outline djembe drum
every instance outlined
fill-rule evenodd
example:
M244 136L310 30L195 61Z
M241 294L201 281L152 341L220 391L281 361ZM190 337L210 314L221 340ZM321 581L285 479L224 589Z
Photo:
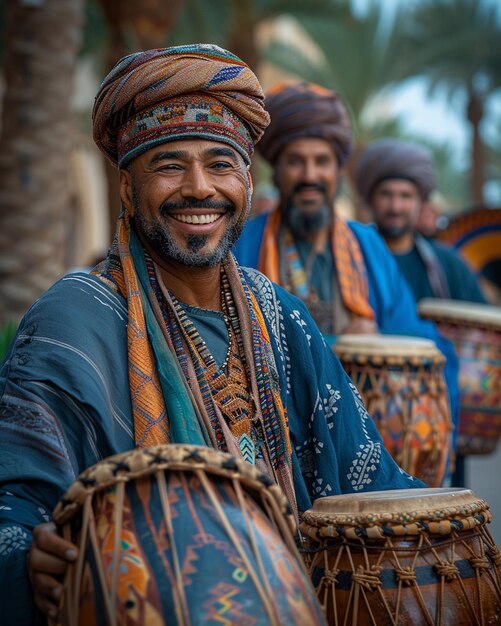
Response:
M457 451L458 455L488 454L494 451L501 433L501 308L490 305L452 300L424 299L419 302L419 312L421 317L435 321L441 333L454 343L460 364L459 380L460 396L460 416L458 432Z
M208 448L184 445L164 445L124 453L108 458L85 471L72 485L55 510L54 519L64 537L79 547L78 562L68 567L57 625L64 626L136 626L248 624L324 624L323 616L291 534L296 525L287 500L278 486L248 463Z
M359 391L382 436L385 446L399 465L410 474L418 477L431 487L440 487L445 476L451 456L451 438L452 426L449 405L444 376L444 357L432 341L404 336L360 335L341 335L333 347L350 378Z
M398 490L325 497L315 501L313 508L304 514L301 531L307 537L305 554L318 597L325 609L329 626L434 626L488 625L501 621L501 554L486 527L491 518L487 504L467 489L430 489Z

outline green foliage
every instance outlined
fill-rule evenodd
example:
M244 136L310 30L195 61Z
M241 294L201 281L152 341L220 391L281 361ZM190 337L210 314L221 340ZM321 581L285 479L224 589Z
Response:
M177 45L194 42L208 42L227 47L234 33L239 27L239 21L244 15L250 27L254 27L261 21L284 14L293 15L302 21L312 15L317 15L321 17L338 15L340 11L344 11L349 0L310 0L306 2L302 0L210 0L186 0L184 7L169 38L169 45Z
M323 59L318 63L311 61L294 44L275 41L266 46L262 53L266 60L299 77L335 90L340 93L350 110L356 125L361 128L364 111L375 97L387 89L398 80L407 76L407 70L404 60L396 54L398 43L398 34L393 26L383 31L381 27L381 12L378 4L372 3L364 16L354 16L346 5L343 13L338 12L335 17L321 18L313 15L301 21L301 26L321 51Z
M480 2L476 0L425 0L415 3L402 22L402 41L400 54L410 59L409 72L414 75L423 74L428 76L431 91L443 86L451 98L458 90L465 90L482 98L501 87L501 23L498 11L494 3Z
M104 61L108 36L108 31L105 19L98 1L96 0L86 0L84 7L84 20L81 53L82 56L89 55L93 58L97 75L101 75L104 70Z
M17 328L17 324L11 321L7 322L7 323L0 327L0 363L2 362L7 352L11 342L16 332Z
M231 25L231 0L213 0L209 3L204 0L186 0L184 7L181 11L175 27L169 37L169 45L179 45L196 42L207 43L213 43L224 47L230 35Z
M262 52L265 59L299 78L310 80L339 92L350 110L355 139L359 147L375 139L385 136L402 137L425 144L433 151L437 171L438 189L455 204L465 204L468 200L469 174L456 166L457 160L450 145L433 143L420 137L406 135L398 119L385 119L374 115L375 110L384 111L385 99L391 99L392 89L402 81L414 76L427 76L430 90L434 91L440 88L450 97L470 89L479 94L493 93L501 84L501 28L496 6L474 0L418 0L402 3L392 24L384 24L382 20L381 2L372 1L364 15L353 15L349 11L335 20L328 18L318 19L313 15L301 21L301 27L317 45L324 57L319 62L313 61L292 42L273 41ZM491 166L489 170L492 176L497 170Z

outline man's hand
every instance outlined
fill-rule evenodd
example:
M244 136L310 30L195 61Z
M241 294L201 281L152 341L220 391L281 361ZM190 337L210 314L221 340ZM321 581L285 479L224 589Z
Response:
M75 545L65 540L57 534L55 524L51 522L36 526L33 532L33 542L28 557L28 571L33 589L35 605L50 618L56 618L58 602L63 590L62 579L68 564L76 560L78 552Z

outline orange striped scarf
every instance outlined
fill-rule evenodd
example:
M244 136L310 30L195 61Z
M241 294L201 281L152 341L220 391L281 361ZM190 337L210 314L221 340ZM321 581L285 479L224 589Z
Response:
M140 287L129 246L130 230L128 214L119 218L114 246L120 258L120 263L106 269L121 294L127 301L128 315L127 333L128 337L128 369L132 406L135 440L137 447L145 447L169 442L169 427L165 404L156 364L155 356L147 334L146 322L140 295Z
M340 218L335 216L331 239L334 261L339 281L342 298L345 308L353 314L370 319L376 318L374 312L369 302L368 291L368 282L365 265L360 247L354 235L347 224ZM280 284L280 260L278 240L281 222L281 216L279 211L275 211L269 218L265 227L260 251L259 264L259 270L269 277L272 281Z

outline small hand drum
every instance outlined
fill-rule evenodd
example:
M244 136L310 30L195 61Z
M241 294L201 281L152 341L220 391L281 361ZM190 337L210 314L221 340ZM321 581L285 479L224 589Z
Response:
M490 305L452 300L424 299L419 302L419 312L421 317L435 321L441 333L454 343L460 364L459 380L460 394L460 416L457 446L457 453L461 455L488 454L494 451L501 434L501 308Z
M79 547L78 562L68 567L57 625L65 626L136 626L250 624L324 624L323 617L293 539L295 522L285 497L279 487L250 464L209 448L184 445L163 445L113 456L88 469L74 482L55 510L54 519L64 537Z
M345 495L321 498L304 515L301 530L306 537L308 547L305 554L318 597L325 608L329 625L336 626L435 626L483 625L498 623L501 618L501 554L486 527L491 518L487 504L467 489L430 489L398 490Z
M450 409L444 376L445 359L432 341L405 336L371 335L341 335L333 347L346 371L359 391L369 412L382 436L385 446L396 461L405 471L419 478L429 486L436 487L442 485L452 453L451 440L452 427Z

